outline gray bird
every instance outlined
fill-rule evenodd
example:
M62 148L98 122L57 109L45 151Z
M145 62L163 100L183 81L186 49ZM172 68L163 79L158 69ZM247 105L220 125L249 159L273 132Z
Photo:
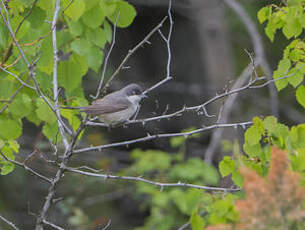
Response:
M91 105L83 107L61 107L67 109L79 109L80 112L84 112L90 115L98 116L99 120L112 126L128 121L135 114L139 108L139 102L145 97L147 97L143 92L142 88L136 84L130 84L125 87L119 90L109 94L102 98L97 100L93 101Z

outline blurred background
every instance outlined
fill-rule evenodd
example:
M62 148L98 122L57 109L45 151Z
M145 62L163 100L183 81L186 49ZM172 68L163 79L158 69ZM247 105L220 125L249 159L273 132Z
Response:
M250 36L237 14L221 0L174 0L172 10L174 24L171 42L171 75L173 79L150 93L148 99L143 100L138 119L177 111L185 105L191 106L200 104L232 87L245 67L251 62L246 50L254 52ZM68 229L99 229L111 219L111 229L134 229L144 224L151 211L144 203L149 201L149 196L135 194L135 183L88 178L68 173L59 186L57 197L59 199L50 212L50 219ZM209 117L192 112L167 120L149 122L145 124L132 124L122 127L109 129L101 127L87 127L79 146L97 145L142 137L151 134L177 132L193 127L198 128L214 124L221 108L227 97L207 106L207 112L216 117ZM47 185L29 174L18 166L12 174L0 178L0 205L21 229L33 229L35 217L31 214L40 210L47 192ZM157 32L150 40L131 57L126 66L110 85L109 92L121 88L130 83L139 83L146 89L165 77L168 55L165 43ZM164 0L143 1L139 0L132 0L128 2L136 7L137 17L131 26L125 29L117 29L117 38L110 60L106 76L110 76L131 48L138 44L167 14L168 2ZM81 154L72 158L70 165L75 167L85 165L102 170L106 173L118 174L131 166L134 161L129 154L137 149L142 151L151 149L176 154L178 150L172 146L169 139L156 139L156 140L95 152ZM56 171L56 166L46 162L43 157L51 159L53 150L41 131L41 127L37 127L25 119L23 135L19 140L22 148L18 159L23 159L35 150L37 152L28 160L28 165L45 175L52 176ZM210 161L215 167L223 156L231 153L223 148L223 140L242 142L244 129L240 127L234 129L226 129L211 147L213 131L204 132L198 137L185 140L183 152L185 159L196 157L204 159L209 149ZM241 92L235 99L226 120L230 123L250 121L254 116L266 116L272 114L268 87ZM263 27L256 19L257 11L267 2L261 1L240 0L238 2L244 9L255 25L262 39L266 59L272 70L276 68L278 61L281 60L283 48L289 43L279 32L273 44L264 34ZM279 121L289 125L305 122L305 118L296 102L292 87L278 94L279 109L278 114ZM89 95L96 92L99 75L93 72L89 72L83 79L83 86L88 102L92 100ZM166 35L169 29L169 24L167 20L161 30ZM230 186L230 180L221 184L223 186ZM0 229L6 229L5 225L0 224ZM264 75L261 69L258 69L259 74ZM138 171L133 175L140 175ZM146 179L150 175L143 175Z

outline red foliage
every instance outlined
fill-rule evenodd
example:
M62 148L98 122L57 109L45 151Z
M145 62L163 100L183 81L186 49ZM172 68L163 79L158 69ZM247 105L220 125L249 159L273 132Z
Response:
M234 225L221 225L208 227L207 230L229 230L233 229L240 230L257 230L280 229L295 229L305 216L305 211L303 207L303 202L305 199L305 187L300 185L301 177L299 173L293 172L289 169L290 165L287 152L286 152L275 147L273 147L271 153L271 165L267 176L264 178L260 176L254 171L248 168L242 168L240 171L244 178L244 189L246 193L246 199L236 201L235 207L240 213L240 222Z

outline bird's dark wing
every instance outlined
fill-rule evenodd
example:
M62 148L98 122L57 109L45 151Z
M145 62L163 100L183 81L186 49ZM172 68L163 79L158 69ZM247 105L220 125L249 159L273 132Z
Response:
M115 97L109 97L105 96L104 98L100 99L97 100L92 103L92 105L85 107L80 108L80 111L85 112L88 114L96 115L100 115L105 114L117 112L127 109L130 104L130 101L125 98L122 98L118 99Z

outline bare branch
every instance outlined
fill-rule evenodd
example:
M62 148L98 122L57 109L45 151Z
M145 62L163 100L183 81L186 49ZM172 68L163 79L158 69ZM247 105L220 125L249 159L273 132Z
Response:
M65 132L63 124L60 113L58 103L58 90L57 71L58 55L57 46L56 31L56 27L57 19L60 8L60 0L57 0L56 3L55 10L52 23L52 32L53 52L53 59L54 57L53 64L53 87L54 107L54 111L59 119L58 120L58 129L61 135L63 142L67 151L68 147L69 149L69 144L67 139L65 135Z
M160 138L165 138L181 136L187 137L194 134L217 128L226 128L231 127L244 126L252 124L252 122L241 122L243 123L223 124L216 124L198 129L192 131L179 133L169 133L161 134L149 135L145 137L130 140L114 143L102 145L91 147L83 148L74 150L73 153L81 153L91 151L99 151L103 149L120 146L124 146L140 142L144 142L155 139Z
M0 13L8 29L15 44L28 68L30 68L30 64L19 45L16 38L14 33L10 24L9 17L9 13L3 1L4 0L1 0L2 5L6 13L6 19L1 9L1 6L0 9Z
M135 120L126 122L125 125L130 124L136 123L140 123L144 124L148 122L154 121L158 121L162 119L169 119L174 117L181 116L184 112L191 111L195 111L197 112L205 108L210 104L222 98L236 94L247 90L250 89L262 88L266 86L271 83L287 78L292 77L305 66L305 64L296 69L296 71L288 75L286 75L276 79L271 79L257 85L256 84L263 80L265 80L265 77L260 77L256 79L253 80L251 79L248 84L236 89L233 89L217 95L203 103L195 106L188 106L190 107L185 106L181 109L169 114L165 114L148 118ZM86 123L86 125L107 127L107 125L103 123L93 122L92 123L91 121ZM211 117L211 116L204 112L205 115Z
M43 223L52 227L55 229L62 230L64 230L64 228L58 226L46 220L43 220Z
M6 19L1 9L0 7L0 13L6 25L15 44L20 54L27 66L29 73L29 75L33 80L36 90L36 91L40 96L46 103L55 114L56 115L58 120L60 121L62 125L70 135L72 135L72 131L65 125L60 116L58 118L58 116L52 104L51 103L43 93L41 89L40 88L35 76L35 65L38 59L33 61L34 62L30 63L29 62L23 52L16 38L14 32L13 34L12 28L9 21L9 13L3 1L4 0L1 0L1 2L6 13Z
M98 88L96 94L93 98L93 99L97 99L100 95L101 91L105 76L106 70L108 63L108 61L114 46L116 41L116 34L117 22L119 18L120 14L120 12L119 12L116 19L115 23L113 27L113 40L112 42L109 50L104 61L104 64L101 79L99 83Z
M255 24L253 22L245 10L238 1L234 0L223 0L240 18L245 27L249 34L254 48L254 52L256 56L257 64L261 66L267 77L270 81L272 78L272 73L271 68L266 59L262 40L260 35L256 28ZM270 105L272 112L273 116L278 116L279 107L278 96L277 91L274 85L275 84L270 84L269 86L268 84L270 96Z
M172 0L169 0L168 13L168 17L170 22L170 26L169 31L167 38L164 36L160 29L162 27L158 28L158 32L159 32L162 38L166 43L167 47L168 59L167 61L166 76L165 78L149 88L142 93L145 94L146 94L151 91L163 84L172 79L172 78L170 75L171 56L171 51L170 42L172 33L173 25L174 22L173 21L171 11L172 4Z
M204 158L207 163L211 164L212 162L214 153L217 147L222 136L223 130L224 129L218 129L213 132L211 140L204 154ZM228 118L233 108L233 105L236 99L238 94L234 94L234 95L228 97L223 107L223 110L220 118L218 122L225 123L228 121ZM247 80L249 76L251 76L252 70L251 64L249 64L243 71L233 86L232 89L236 89L242 86ZM250 78L251 81L251 77Z
M26 162L27 158L23 163L13 160L12 160L8 158L0 151L0 155L7 161L13 163L15 165L22 167L31 174L38 177L39 178L49 183L53 182L52 181L52 180L35 171L31 168L26 165Z
M158 25L154 28L145 36L143 40L138 43L133 49L129 50L128 54L125 57L121 63L106 83L102 90L102 91L109 87L110 82L114 79L114 78L120 71L128 60L142 45L146 43L149 39L156 31L163 26L163 24L167 18L168 17L164 17Z
M11 72L0 66L0 69L5 72L12 76L19 81L22 85L34 90L36 90L36 88L27 84L27 83L21 80L21 78L20 78L15 74Z
M72 139L67 149L66 149L59 167L53 180L52 181L51 185L48 190L48 193L45 198L45 201L39 216L36 220L36 225L35 230L43 230L43 223L46 219L46 215L52 204L52 201L55 195L55 188L63 176L66 166L72 154L78 138L81 132L85 126L85 124L88 118L88 114L83 120L80 125Z
M109 219L108 223L105 225L106 226L101 229L103 230L107 230L108 228L109 226L110 228L111 223L111 219Z
M0 214L0 219L10 226L11 227L16 230L19 230L19 228L17 228L15 224L14 224L10 221L5 218L1 215Z
M79 170L67 167L66 169L67 171L87 176L103 178L104 179L112 179L125 180L129 180L138 182L142 182L154 185L160 187L161 190L165 187L185 187L194 188L211 191L232 192L236 192L241 190L239 188L233 189L235 188L228 188L212 187L200 185L185 183L181 182L175 183L165 183L157 182L140 177L126 176L120 176L105 174L100 174L89 172Z
M186 223L179 227L178 230L185 230L187 228L191 225L190 222L186 222Z

